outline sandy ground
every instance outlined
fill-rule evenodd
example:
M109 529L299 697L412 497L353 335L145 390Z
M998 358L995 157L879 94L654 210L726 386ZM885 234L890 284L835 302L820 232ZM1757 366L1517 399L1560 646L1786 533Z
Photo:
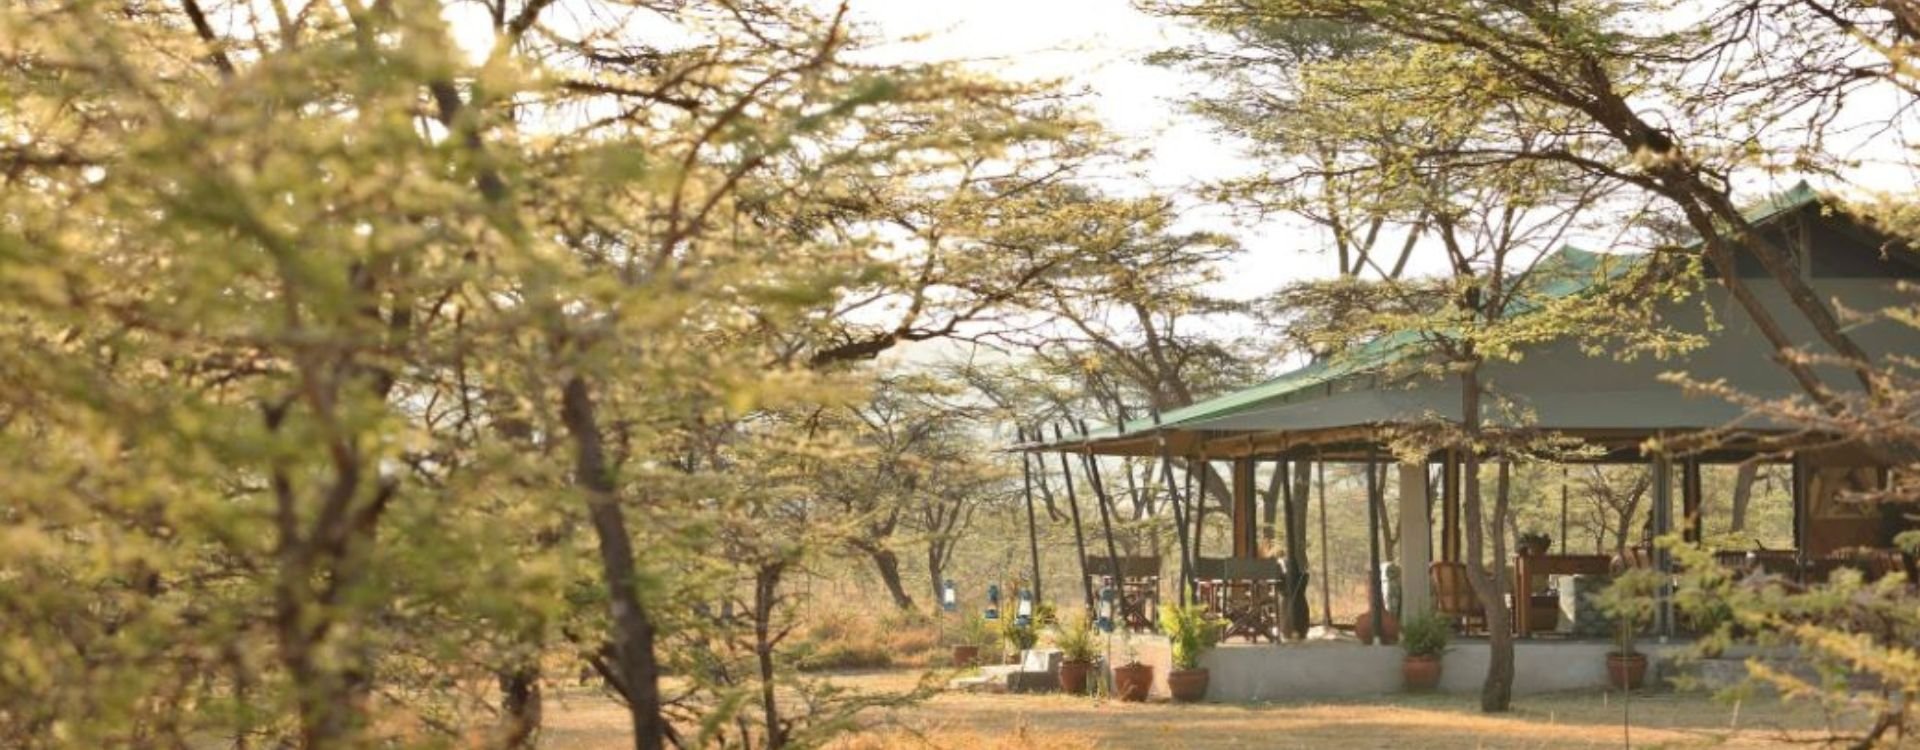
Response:
M1521 698L1511 713L1492 717L1478 712L1476 696L1388 695L1366 700L1238 705L1129 704L1054 695L1000 695L944 693L916 707L871 715L867 731L841 743L848 748L1150 748L1154 750L1185 748L1614 748L1627 746L1619 694L1581 692ZM1826 719L1815 707L1764 700L1737 706L1694 694L1658 693L1633 697L1631 747L1726 748L1804 747L1826 736ZM572 691L550 696L543 745L552 748L614 748L628 746L625 715L617 705L591 692ZM852 689L879 691L906 690L918 676L908 671L837 675L834 681Z

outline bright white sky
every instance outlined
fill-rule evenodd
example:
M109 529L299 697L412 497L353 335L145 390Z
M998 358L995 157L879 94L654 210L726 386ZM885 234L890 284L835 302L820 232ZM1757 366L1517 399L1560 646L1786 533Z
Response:
M1209 123L1186 112L1180 97L1208 85L1203 78L1144 62L1147 54L1179 44L1185 32L1179 25L1138 12L1128 0L851 0L852 16L875 27L880 38L920 37L882 50L909 59L970 61L978 67L1018 80L1066 79L1073 90L1085 91L1087 105L1109 130L1148 153L1141 185L1102 185L1111 192L1154 190L1171 196L1189 195L1202 183L1243 173L1251 166ZM1226 276L1220 291L1235 298L1268 293L1292 279L1331 274L1333 259L1313 252L1324 240L1313 226L1299 220L1273 219L1254 224L1238 222L1227 211L1188 200L1183 203L1188 228L1222 231L1237 236L1246 248L1245 257Z
M1213 131L1209 123L1184 111L1179 99L1210 84L1199 76L1144 63L1146 54L1178 44L1188 34L1180 24L1138 12L1128 0L850 0L853 16L876 27L879 38L925 37L887 50L905 59L973 61L984 68L1014 79L1064 78L1086 92L1088 105L1110 130L1147 150L1142 188L1191 197L1193 186L1254 167L1225 136ZM1187 200L1186 224L1237 236L1246 252L1226 273L1221 292L1237 298L1267 293L1296 278L1330 275L1334 261L1320 251L1330 242L1321 229L1299 219L1273 217L1248 225L1219 207ZM1915 180L1901 135L1881 133L1858 143L1849 155L1861 160L1846 186L1815 182L1822 189L1911 191ZM1745 187L1739 194L1749 198L1789 188L1799 175L1754 175L1749 178L1766 184ZM1869 101L1854 100L1850 112L1864 121L1886 118ZM1125 186L1103 185L1110 190L1125 190Z

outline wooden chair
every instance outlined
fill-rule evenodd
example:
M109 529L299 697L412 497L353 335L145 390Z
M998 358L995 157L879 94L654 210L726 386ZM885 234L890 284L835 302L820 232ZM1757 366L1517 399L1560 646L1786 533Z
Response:
M1105 557L1088 557L1085 562L1087 574L1102 586L1110 579L1116 566L1119 570L1120 580L1115 583L1118 596L1117 622L1131 632L1150 632L1157 629L1157 613L1160 600L1160 581L1161 559L1157 556L1123 556L1117 559Z
M1612 566L1612 571L1617 574L1632 570L1650 569L1654 567L1653 553L1649 547L1633 546L1625 549L1621 555L1615 556Z
M1209 615L1216 617L1224 617L1225 568L1226 560L1222 558L1211 558L1202 557L1194 559L1193 574L1197 603L1201 604Z
M1280 590L1284 577L1283 568L1276 559L1229 559L1224 562L1224 581L1221 609L1227 624L1225 638L1244 637L1253 642L1278 640L1280 624Z
M1463 562L1435 561L1429 565L1429 576L1435 612L1452 620L1462 633L1485 631L1486 621L1484 609L1472 589L1466 574L1466 566Z

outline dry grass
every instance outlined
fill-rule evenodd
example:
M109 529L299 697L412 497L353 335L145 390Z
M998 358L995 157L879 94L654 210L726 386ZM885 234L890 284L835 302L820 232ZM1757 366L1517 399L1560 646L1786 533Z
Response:
M932 618L913 612L892 611L877 618L867 611L835 610L813 614L802 632L801 646L806 652L800 662L800 669L817 671L840 670L867 670L893 668L923 668L932 663L939 644L938 624Z
M838 750L1001 748L1012 750L1074 750L1093 747L1184 748L1270 747L1481 748L1616 748L1624 745L1618 696L1583 692L1522 698L1510 714L1491 716L1479 713L1474 696L1381 696L1372 700L1244 705L1123 704L1062 696L943 694L920 706L872 716L868 731L836 742ZM1692 694L1657 694L1633 699L1633 747L1793 748L1826 736L1824 717L1807 706L1769 701L1736 708ZM545 746L555 748L614 748L627 743L624 714L603 699L577 697L549 708ZM909 689L918 676L906 670L839 676L835 682L860 690L892 691Z

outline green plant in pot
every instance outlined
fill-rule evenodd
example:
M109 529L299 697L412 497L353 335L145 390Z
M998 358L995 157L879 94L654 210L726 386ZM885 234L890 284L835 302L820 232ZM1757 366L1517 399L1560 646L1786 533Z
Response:
M1097 633L1089 616L1083 612L1061 619L1054 633L1054 644L1063 654L1058 676L1060 688L1065 693L1078 695L1086 693L1093 660L1097 652Z
M989 641L992 636L991 630L983 617L976 612L962 617L951 644L951 663L954 668L968 668L978 663L980 647Z
M1413 617L1401 627L1400 642L1405 655L1403 659L1403 676L1405 687L1411 691L1426 691L1436 689L1442 674L1442 657L1447 648L1450 632L1450 623L1438 614L1430 612Z
M1000 626L1000 632L1003 640L1010 650L1007 658L1010 663L1020 658L1021 652L1032 649L1039 640L1039 632L1037 627L1030 623L1023 624L1010 620L1003 620Z
M1144 702L1149 694L1153 680L1153 666L1138 661L1138 654L1129 634L1123 634L1123 659L1119 666L1113 668L1113 683L1116 696L1122 701L1135 702Z
M1169 692L1177 702L1194 702L1204 698L1210 678L1210 672L1200 664L1203 655L1217 644L1221 629L1218 622L1207 614L1203 607L1193 604L1182 605L1168 603L1161 607L1160 627L1170 640L1172 665L1168 676Z
M1594 600L1613 620L1615 647L1607 656L1609 681L1615 689L1631 690L1642 686L1648 669L1647 657L1637 650L1635 643L1640 624L1651 617L1660 583L1660 573L1650 569L1636 569L1619 574Z

